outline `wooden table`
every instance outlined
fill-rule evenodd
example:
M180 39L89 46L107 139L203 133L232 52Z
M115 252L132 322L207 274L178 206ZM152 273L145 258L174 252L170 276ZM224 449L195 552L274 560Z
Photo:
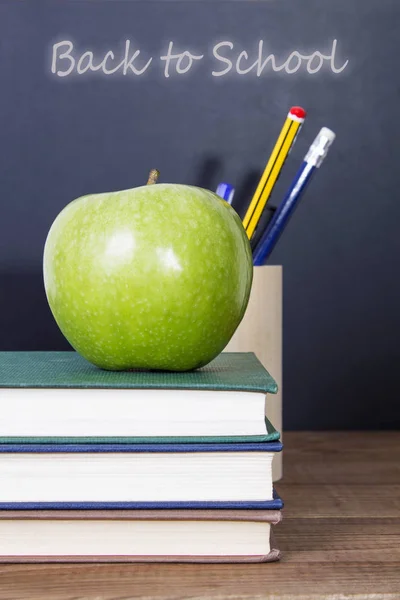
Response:
M333 600L400 600L400 432L379 433L322 432L318 433L285 433L284 478L278 488L285 501L285 519L276 529L276 535L284 555L281 563L246 565L151 565L4 565L0 567L0 599L103 600L124 600L141 598L148 600L203 600L207 599L296 600L326 599Z

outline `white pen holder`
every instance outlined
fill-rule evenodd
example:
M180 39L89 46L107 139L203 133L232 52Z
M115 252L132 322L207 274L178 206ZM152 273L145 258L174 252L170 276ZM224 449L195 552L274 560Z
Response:
M229 352L254 352L260 361L277 382L279 389L276 395L267 394L266 415L276 429L282 434L282 266L255 266L252 288L248 306L244 317L233 337L224 351ZM273 481L279 480L282 476L282 453L278 453L274 458L273 465Z

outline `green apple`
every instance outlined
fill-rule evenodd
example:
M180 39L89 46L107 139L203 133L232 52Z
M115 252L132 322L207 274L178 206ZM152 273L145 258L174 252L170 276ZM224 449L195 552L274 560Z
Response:
M85 358L99 367L111 370L147 369L180 371L191 370L205 365L219 354L228 343L245 313L251 288L253 269L250 245L239 217L231 206L212 192L201 188L176 184L155 184L122 191L84 196L68 204L57 217L49 231L44 250L44 283L49 304L57 323L70 344Z

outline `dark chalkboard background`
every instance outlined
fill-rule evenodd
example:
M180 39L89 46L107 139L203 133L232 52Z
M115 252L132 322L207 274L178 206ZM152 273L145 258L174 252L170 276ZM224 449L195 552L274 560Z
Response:
M223 179L237 186L237 211L242 214L283 122L287 109L297 103L308 109L308 119L284 169L271 201L275 205L281 198L307 148L321 126L330 126L337 134L336 141L269 262L284 265L284 422L286 428L354 428L395 427L400 425L399 370L400 300L399 271L400 232L399 161L400 153L398 39L400 4L394 0L348 0L192 1L81 1L57 2L0 0L0 349L68 349L49 312L42 285L41 262L45 235L58 212L72 199L86 193L131 187L145 183L149 167L158 166L163 181L188 183L213 188ZM172 39L179 48L206 55L188 74L164 78L160 61L139 78L97 75L58 78L50 73L51 44L64 39L72 40L79 50L121 51L127 38L147 56L159 57ZM261 77L232 75L215 79L210 73L217 65L210 51L217 42L230 39L238 50L246 49L254 59L259 38L265 40L265 49L285 58L292 50L327 52L338 39L338 63L350 60L344 72L335 75L327 68L314 75L265 72ZM378 414L372 407L372 400L377 399Z

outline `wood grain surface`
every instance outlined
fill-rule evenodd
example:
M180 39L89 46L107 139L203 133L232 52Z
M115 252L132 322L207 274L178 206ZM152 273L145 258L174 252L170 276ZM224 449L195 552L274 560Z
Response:
M113 564L109 565L0 565L0 600L45 600L124 600L133 599L154 600L317 600L400 600L400 432L359 432L305 433L285 433L284 477L277 487L285 502L284 521L274 530L283 554L282 562L271 564L224 565Z

